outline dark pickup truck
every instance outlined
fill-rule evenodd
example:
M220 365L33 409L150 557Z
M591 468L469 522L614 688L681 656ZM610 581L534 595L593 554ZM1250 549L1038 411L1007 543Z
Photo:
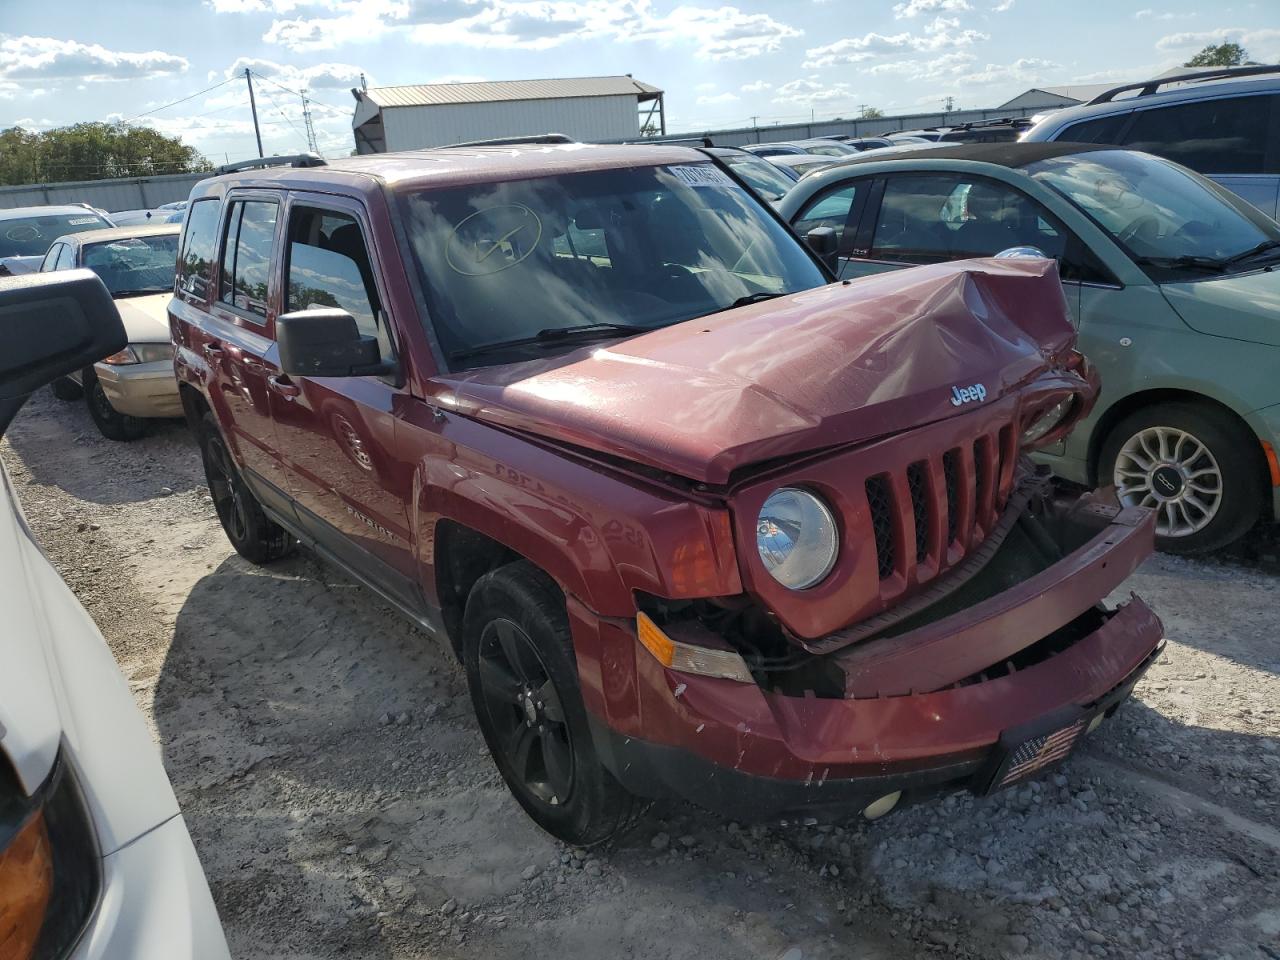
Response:
M251 562L272 562L301 540L451 644L464 664L477 717L500 772L533 820L570 843L598 843L625 828L645 798L679 796L742 818L827 809L881 816L901 803L944 790L994 791L1054 766L1124 699L1162 646L1160 621L1136 597L1113 609L1102 602L1153 549L1152 514L1058 495L1025 453L1061 438L1095 401L1097 379L1074 343L1054 265L1046 260L969 261L832 284L818 234L807 247L714 156L685 147L526 144L463 147L230 173L201 182L191 194L170 318L184 409L199 440L216 508L232 545Z

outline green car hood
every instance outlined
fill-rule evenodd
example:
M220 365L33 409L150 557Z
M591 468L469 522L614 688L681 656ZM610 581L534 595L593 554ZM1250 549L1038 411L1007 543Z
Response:
M1162 285L1161 290L1172 307L1191 328L1201 333L1256 343L1280 346L1280 269L1269 271L1258 271L1215 279Z

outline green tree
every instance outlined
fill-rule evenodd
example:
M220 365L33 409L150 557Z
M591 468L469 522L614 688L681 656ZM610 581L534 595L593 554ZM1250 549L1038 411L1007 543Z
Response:
M1191 67L1236 66L1244 64L1247 58L1247 52L1239 43L1225 41L1220 44L1209 44L1187 62L1184 66Z
M212 165L192 147L150 128L101 123L81 123L42 132L34 132L15 127L0 132L0 184L47 183L208 171Z
M885 115L881 109L873 106L862 106L859 110L858 119L876 119L883 118Z

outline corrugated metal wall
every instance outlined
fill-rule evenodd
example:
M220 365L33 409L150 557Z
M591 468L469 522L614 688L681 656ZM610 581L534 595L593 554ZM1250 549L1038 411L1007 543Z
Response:
M866 120L843 120L738 128L700 132L689 132L656 138L656 141L709 136L719 145L736 146L753 143L785 141L837 135L847 135L859 137L875 136L910 129L958 124L1005 117L1020 117L1029 116L1042 111L1044 107L957 110L947 113L913 114Z
M51 184L15 186L0 186L0 208L78 203L82 202L111 212L136 209L153 208L162 204L187 198L194 184L210 174L180 174L153 177L57 183Z
M388 108L382 111L388 151L393 151L438 146L473 140L531 135L552 132L562 133L581 141L621 140L637 137L639 132L638 108L636 96L603 96L546 100L531 100L495 103L477 103Z

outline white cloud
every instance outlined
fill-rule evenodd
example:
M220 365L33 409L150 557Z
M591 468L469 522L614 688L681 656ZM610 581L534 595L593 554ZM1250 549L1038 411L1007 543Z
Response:
M958 82L967 85L983 85L1015 82L1033 84L1042 81L1044 71L1059 69L1060 65L1051 61L1038 58L1020 58L1007 65L987 64L982 70L965 74L958 77Z
M298 91L305 89L316 90L327 89L348 90L359 85L362 68L353 64L325 62L302 68L260 58L240 57L220 75L229 78L242 75L246 67L256 74L273 80L285 87Z
M319 51L357 40L372 41L391 31L403 31L418 44L545 51L575 40L616 42L646 40L663 44L688 43L695 46L700 57L716 60L740 59L776 51L783 41L801 35L801 31L763 13L747 13L732 5L715 8L680 5L663 14L655 10L652 0L398 0L208 0L216 8L231 12L298 11L298 16L273 20L262 39L294 51Z
M992 8L994 12L1006 12L1014 7L1015 0L1001 0Z
M1216 44L1229 41L1238 43L1245 47L1252 59L1270 63L1280 57L1280 29L1270 28L1251 28L1233 27L1212 30L1174 33L1160 38L1156 43L1156 49L1163 51L1195 50L1209 44Z
M852 103L858 96L846 83L824 83L815 75L809 77L796 79L779 86L773 99L777 103L796 104L812 108L818 106L831 106L838 103Z
M718 94L710 94L697 97L696 101L697 105L715 105L736 102L740 99L737 95L731 92L725 92Z
M766 91L773 88L773 84L767 81L759 80L744 85L740 88L743 93L756 93Z
M972 9L967 0L906 0L893 6L893 11L895 18L910 18L923 14L942 12L960 12Z
M867 67L865 71L871 75L893 75L932 80L957 77L968 70L977 59L973 54L959 51L940 55L926 60L893 60Z
M856 63L879 57L900 56L905 54L954 50L988 39L988 35L972 29L960 30L958 20L938 17L926 27L923 34L904 32L890 36L872 32L860 37L848 38L807 50L804 66L807 70L842 64Z
M82 79L94 81L140 79L183 73L188 69L188 61L183 57L156 50L141 52L123 52L110 50L99 45L45 37L20 36L0 38L0 79L15 80Z

